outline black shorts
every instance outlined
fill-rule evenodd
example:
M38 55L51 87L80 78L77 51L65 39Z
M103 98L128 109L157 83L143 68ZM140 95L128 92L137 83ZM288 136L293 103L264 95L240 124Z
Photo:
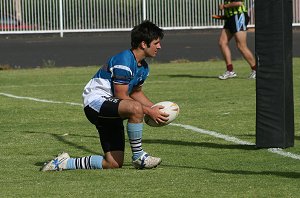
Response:
M224 29L227 29L233 34L240 31L245 31L247 30L247 26L249 22L249 17L247 13L240 13L242 14L237 14L230 17L225 20Z
M87 105L84 110L86 116L91 123L95 125L99 133L101 145L104 153L111 151L124 151L125 147L125 137L124 130L123 119L119 116L118 111L120 100L115 98L108 98L102 105L99 113Z

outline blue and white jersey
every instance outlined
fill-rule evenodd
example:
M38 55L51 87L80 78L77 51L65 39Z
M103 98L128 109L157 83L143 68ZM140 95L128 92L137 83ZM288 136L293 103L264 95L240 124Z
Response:
M126 50L112 57L108 60L107 64L102 66L97 72L94 76L87 84L84 89L82 96L83 96L84 107L89 106L98 112L100 111L101 106L105 99L110 97L114 97L114 92L113 83L128 85L128 95L130 95L134 87L142 86L149 74L148 64L143 59L141 67L139 66L132 51L130 50Z

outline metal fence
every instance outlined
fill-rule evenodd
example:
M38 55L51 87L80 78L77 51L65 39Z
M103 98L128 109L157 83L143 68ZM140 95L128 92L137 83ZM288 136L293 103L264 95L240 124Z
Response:
M92 32L115 31L126 31L131 30L133 26L146 19L151 20L159 26L167 30L218 28L222 27L223 22L210 18L214 14L221 14L218 10L218 5L224 0L0 0L0 34L15 34L38 33L60 33L62 37L64 33L73 32ZM294 13L293 25L300 25L300 5L299 0L293 0L293 15ZM254 26L254 0L244 0L251 18L249 26Z

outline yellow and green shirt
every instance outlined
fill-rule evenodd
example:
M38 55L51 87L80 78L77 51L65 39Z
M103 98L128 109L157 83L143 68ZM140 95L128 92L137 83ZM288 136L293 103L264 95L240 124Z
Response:
M243 5L238 7L226 8L224 10L224 14L227 18L237 14L246 13L247 11L247 9L244 4L244 0L225 0L224 3L224 5L228 4L235 1L239 1L243 2Z

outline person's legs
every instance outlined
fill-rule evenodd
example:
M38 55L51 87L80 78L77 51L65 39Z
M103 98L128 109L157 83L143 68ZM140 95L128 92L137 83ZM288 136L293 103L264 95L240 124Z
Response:
M103 169L117 168L121 168L123 164L124 158L124 151L112 151L105 153L105 157L104 155L105 161L104 159L102 163Z
M248 78L251 79L256 79L256 62L255 58L250 50L247 45L247 32L245 31L238 31L240 32L236 32L234 35L236 42L237 47L243 56L246 61L247 61L250 66L252 71L251 72Z
M127 132L130 144L131 145L133 165L136 168L151 168L155 167L161 163L161 159L156 157L149 156L142 148L142 143L143 123L143 119L144 115L142 106L139 102L131 100L122 100L119 105L119 113L121 117L126 118L128 119L127 128Z
M70 158L69 154L63 153L58 156L43 166L42 171L73 169L98 169L121 168L123 164L124 158L125 141L124 132L123 119L128 119L127 131L133 155L132 159L134 168L152 168L157 166L161 162L160 158L150 156L142 149L143 113L142 105L136 101L130 100L121 100L115 99L113 103L110 99L103 103L101 107L100 113L99 113L87 105L84 110L89 121L95 125L99 133L102 148L104 152L104 157L99 155L76 158Z
M70 158L69 154L64 152L60 154L52 160L44 165L41 170L43 171L62 170L88 169L104 169L121 168L123 164L124 155L124 151L112 151L110 152L106 152L104 156L104 157L100 155L93 155L84 157L74 158Z
M233 70L232 66L231 51L229 47L229 43L233 36L230 32L229 29L222 29L221 32L219 39L219 46L225 62L227 67L227 71L231 71Z
M123 164L124 158L125 139L124 132L123 120L119 117L118 112L118 102L116 103L107 102L102 104L103 110L102 114L106 115L109 118L99 118L99 113L92 108L88 106L84 108L85 115L91 123L95 125L99 133L101 145L104 152L104 156L96 155L89 156L76 158L70 158L69 153L64 153L60 154L55 158L49 162L44 165L41 170L43 171L60 170L88 169L102 169L121 168ZM107 109L110 109L108 113ZM110 116L113 119L109 119Z
M128 121L127 126L127 132L132 153L132 160L135 160L139 158L144 152L144 151L142 148L142 142L143 124L141 123L129 123Z
M63 169L69 170L80 169L101 169L105 167L103 167L103 163L104 159L103 156L97 155L91 155L93 156L89 156L77 158L69 158L66 163L66 165Z
M221 34L219 40L219 46L222 54L224 58L224 60L226 64L226 69L225 73L219 76L219 79L224 80L229 79L227 78L232 78L237 76L235 72L233 70L233 66L231 56L231 51L229 47L229 43L233 36L230 31L229 29L224 29L226 28L222 29Z
M153 157L148 155L142 148L143 116L144 118L143 107L139 102L132 100L109 99L105 101L101 107L99 114L88 117L90 121L96 125L100 136L101 145L105 154L102 162L102 166L104 169L109 168L121 168L123 164L124 158L124 154L125 142L123 120L128 119L127 128L127 132L132 152L132 158L134 167L139 168L152 168L156 166L161 162L160 158ZM93 120L96 116L97 120Z
M69 154L64 152L63 152L56 157L52 160L47 163L45 163L43 167L42 166L41 171L59 171L63 170L82 169L102 169L102 165L103 157L99 155L95 155L78 158L70 158Z
M66 168L64 169L107 169L120 168L123 166L124 158L124 138L118 139L119 143L115 144L117 141L110 142L107 138L107 136L102 137L102 132L101 130L100 136L101 144L104 151L105 152L104 156L97 155L87 156L88 157L72 158L68 159Z
M132 159L135 160L143 154L144 152L142 148L142 144L143 120L144 113L143 112L142 106L139 102L128 100L122 100L120 103L119 108L119 112L121 116L128 119L127 128L127 133L128 135L131 148L133 154Z
M121 168L123 165L124 160L125 140L123 121L121 118L107 119L109 118L99 118L98 121L97 125L97 129L99 133L101 145L104 152L104 159L102 163L104 169L117 168Z
M152 168L157 166L161 162L160 158L153 157L148 155L142 148L143 117L144 117L143 109L142 105L138 102L133 100L123 100L116 99L112 100L107 100L102 106L100 111L99 116L97 127L100 135L101 144L105 155L102 164L104 168L121 168L123 164L124 158L124 153L125 143L123 120L128 119L127 128L127 132L132 152L132 158L134 167L139 168ZM109 119L106 117L110 117Z
M119 115L118 111L120 100L116 99L113 100L109 100L105 101L102 105L99 113L88 107L85 108L85 112L87 116L91 123L95 125L99 133L101 145L104 153L104 157L102 161L102 169L118 168L122 168L124 160L125 138L123 120Z
M252 70L256 70L255 65L256 67L256 62L254 57L252 53L248 47L247 44L247 32L245 31L239 31L234 34L234 36L236 43L237 47L243 56L250 66Z
M119 106L118 111L120 116L124 119L128 119L128 123L142 123L144 115L142 106L139 102L132 100L121 100Z

